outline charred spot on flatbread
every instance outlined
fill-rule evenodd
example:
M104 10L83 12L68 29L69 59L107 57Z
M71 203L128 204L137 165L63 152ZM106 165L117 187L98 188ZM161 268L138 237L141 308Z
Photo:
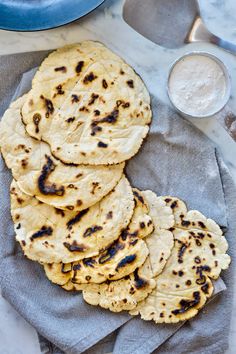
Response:
M38 231L31 235L30 239L31 239L32 242L35 239L46 236L51 236L53 232L53 230L51 226L42 226L42 228Z
M50 156L45 155L46 161L46 162L43 166L41 173L38 179L38 187L41 193L47 195L52 195L63 196L65 192L65 190L64 186L57 187L55 183L51 184L48 184L47 181L50 175L55 169L56 167L53 161Z

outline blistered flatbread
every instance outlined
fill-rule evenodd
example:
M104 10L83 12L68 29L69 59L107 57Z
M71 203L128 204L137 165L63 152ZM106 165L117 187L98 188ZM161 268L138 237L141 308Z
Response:
M214 288L211 280L219 277L221 270L229 268L230 258L226 253L228 246L227 242L218 225L212 220L207 218L198 211L187 211L187 208L183 201L173 197L163 197L163 199L171 208L175 217L175 226L170 229L174 236L174 247L163 271L155 278L156 282L156 287L150 295L143 301L139 303L135 309L131 311L132 315L140 314L142 319L147 320L153 320L157 323L174 323L192 318L204 305L213 292Z
M34 198L23 193L18 187L15 181L12 182L11 189L11 210L12 216L15 226L16 238L20 243L25 255L30 259L45 263L61 262L67 263L96 255L102 250L106 248L119 237L122 230L127 227L132 217L134 206L134 199L132 189L127 179L123 176L113 191L112 191L98 203L80 212L68 211L63 211L43 203Z
M64 47L53 52L43 61L32 82L32 88L24 105L22 111L23 120L26 125L27 132L34 138L48 142L51 147L52 153L62 161L69 163L98 165L120 163L130 158L137 153L148 131L151 120L150 98L148 92L141 79L129 65L103 45L97 42L86 41L81 43Z
M119 312L123 310L131 310L137 307L138 303L147 297L155 286L155 278L163 269L167 261L170 256L173 245L173 233L166 228L173 227L173 218L166 218L170 213L165 203L161 203L158 197L151 191L141 192L149 205L149 212L154 224L154 229L153 233L144 239L149 249L149 255L143 265L135 270L132 274L118 281L108 281L100 285L94 284L81 287L73 286L71 284L67 284L65 288L68 290L83 290L83 296L86 302L92 305L98 305L114 312ZM165 214L165 218L159 216ZM164 225L165 228L160 228Z
M83 291L83 297L85 301L91 305L97 306L98 305L113 312L120 312L124 310L130 310L138 305L136 304L144 299L145 299L155 286L155 282L152 278L143 276L141 270L137 269L135 272L129 275L125 278L115 281L107 282L100 284L95 284L87 285Z
M222 231L215 221L211 219L206 217L200 212L196 210L187 210L187 207L183 201L178 198L169 196L160 197L172 210L174 216L175 222L175 226L179 228L190 229L190 228L210 231L220 235L222 235Z
M0 124L0 145L2 154L8 167L10 168L19 188L25 193L32 196L45 203L60 209L81 211L96 203L100 200L112 190L121 178L123 172L124 164L120 164L108 166L100 165L96 166L82 165L75 166L71 165L66 165L52 155L48 144L34 139L27 134L21 119L20 111L24 103L27 99L27 94L12 103L5 113Z
M64 285L70 281L72 284L101 283L107 280L116 280L126 276L142 265L146 259L149 253L148 248L142 239L148 235L153 231L153 225L151 217L148 214L150 210L142 192L135 189L133 189L135 200L135 206L133 215L130 223L126 229L122 231L120 237L106 250L100 253L99 255L68 264L59 263L47 264L44 265L45 272L48 278L53 282L60 285Z

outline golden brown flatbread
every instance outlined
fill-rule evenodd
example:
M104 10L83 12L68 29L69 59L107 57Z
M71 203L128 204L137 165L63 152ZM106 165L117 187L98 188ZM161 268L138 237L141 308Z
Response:
M142 265L146 259L149 253L148 249L145 243L142 239L148 235L153 231L153 225L151 217L148 215L149 211L148 205L142 192L135 189L133 189L135 204L134 212L130 223L126 229L122 231L120 237L107 249L96 256L88 258L68 264L58 263L48 264L44 264L44 269L47 276L52 282L60 285L64 285L69 282L76 287L75 283L79 285L89 283L101 283L107 280L116 280L122 278L131 273L138 267Z
M230 257L226 253L228 246L227 242L218 225L211 219L209 219L196 210L188 211L185 203L177 198L167 196L162 198L166 203L172 209L175 220L175 226L170 229L174 236L174 247L162 273L155 278L156 282L156 287L153 291L144 301L140 302L136 308L131 311L132 315L140 314L142 319L147 320L153 320L157 323L174 323L193 318L205 304L207 300L212 294L214 289L212 279L217 279L221 271L228 268L230 261Z
M123 172L124 164L120 164L107 166L101 165L94 166L76 165L66 165L52 155L49 145L32 138L26 133L24 125L22 122L20 111L24 103L27 99L27 95L25 95L12 103L5 113L0 123L0 145L2 155L7 165L12 171L13 176L17 182L18 187L25 193L31 196L35 196L39 200L60 209L80 211L86 209L99 201L113 189L120 179Z
M119 312L123 310L131 310L136 308L139 302L145 299L155 286L156 283L154 279L163 269L171 253L171 250L173 246L173 233L167 229L173 226L174 220L175 219L167 217L171 212L170 208L166 206L166 203L162 203L158 197L152 191L146 191L141 193L149 204L149 212L154 224L154 229L153 233L144 239L149 249L149 255L143 265L135 270L133 273L124 278L117 281L108 281L99 285L100 284L79 285L68 283L63 287L69 290L83 290L83 296L86 302L92 305L98 305L114 312Z
M59 210L23 193L18 187L15 181L12 182L11 189L11 210L12 216L15 226L16 238L20 243L25 255L30 259L45 263L67 263L96 255L102 250L106 248L119 237L122 230L127 227L132 217L134 206L134 199L132 189L127 179L124 175L114 189L105 197L101 201L87 209L79 212Z
M151 120L150 98L148 92L141 79L129 65L103 45L97 42L85 41L81 43L67 46L53 52L43 61L32 82L32 88L22 109L23 120L26 125L26 129L29 134L39 140L43 140L49 143L53 154L66 163L87 164L91 165L120 163L130 158L137 153L148 131Z

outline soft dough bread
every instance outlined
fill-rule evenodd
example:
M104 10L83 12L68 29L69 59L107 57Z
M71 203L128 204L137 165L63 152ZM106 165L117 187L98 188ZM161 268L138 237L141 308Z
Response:
M144 239L149 249L149 255L143 265L135 270L133 273L124 278L117 281L109 281L102 284L95 284L72 287L70 283L70 288L64 287L68 290L83 290L83 296L86 302L92 305L98 305L114 312L119 312L123 310L131 310L136 308L139 302L145 299L149 295L156 285L155 277L162 271L171 253L173 246L173 234L168 229L174 226L174 218L170 216L172 213L170 208L158 197L152 191L145 191L141 193L147 201L149 206L149 213L153 221L154 227L153 233Z
M49 143L53 154L66 163L87 164L111 164L123 162L137 153L143 140L147 134L151 120L150 98L148 92L141 79L129 65L103 45L97 42L85 41L81 43L64 47L53 52L43 61L32 82L32 88L22 109L23 120L26 125L26 129L29 134L39 140L43 140Z
M122 231L120 237L107 249L96 256L84 259L80 261L67 264L60 263L44 264L44 269L47 276L52 282L61 285L65 285L67 282L66 288L71 287L75 288L78 285L89 283L101 283L107 280L116 280L126 276L142 265L146 259L149 253L148 247L142 239L148 235L153 231L153 225L151 217L148 214L150 210L142 192L135 189L133 189L135 200L135 206L133 215L130 223L126 229Z
M5 113L0 123L0 145L2 155L7 165L12 171L13 176L17 182L18 187L25 193L32 196L45 203L64 210L73 210L78 211L83 210L98 202L113 189L120 179L123 173L124 163L120 164L107 166L101 165L94 166L76 165L66 165L52 155L49 145L44 142L41 142L29 136L25 130L24 124L22 123L20 111L28 96L25 95L12 103Z
M102 250L106 248L119 237L122 230L127 227L132 217L134 206L134 199L132 189L127 179L123 176L113 191L112 191L98 203L80 212L64 211L55 208L38 201L38 200L23 193L18 187L15 181L12 182L11 189L11 210L12 216L15 226L16 238L20 243L25 255L30 259L45 263L61 262L67 263L96 255Z
M140 314L142 319L147 320L153 320L157 323L174 323L193 318L205 304L208 298L212 295L214 288L212 283L212 279L217 279L222 269L227 269L230 262L230 257L226 253L228 246L227 242L218 225L211 219L206 218L203 214L195 210L188 211L185 203L176 197L162 197L162 201L171 208L175 221L175 225L171 228L174 238L174 247L163 271L155 279L156 283L156 287L153 291L144 301L140 302L136 308L131 311L132 315Z

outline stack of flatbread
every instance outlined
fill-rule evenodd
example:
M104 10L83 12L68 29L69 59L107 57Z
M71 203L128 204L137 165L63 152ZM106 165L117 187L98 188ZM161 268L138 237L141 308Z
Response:
M48 279L68 291L81 291L86 302L92 305L97 305L115 312L126 310L132 315L140 315L145 320L153 320L157 323L171 323L191 318L202 308L213 292L213 280L219 277L221 271L229 266L230 258L226 253L228 245L219 226L212 220L207 218L197 211L188 211L184 202L174 197L157 195L151 191L141 191L131 186L124 172L125 162L137 153L148 132L151 119L150 96L140 77L120 58L100 43L86 41L79 44L64 47L53 52L44 60L35 75L30 92L12 103L4 115L0 124L0 145L2 155L13 176L10 192L11 198L11 212L17 239L26 257L41 264Z

